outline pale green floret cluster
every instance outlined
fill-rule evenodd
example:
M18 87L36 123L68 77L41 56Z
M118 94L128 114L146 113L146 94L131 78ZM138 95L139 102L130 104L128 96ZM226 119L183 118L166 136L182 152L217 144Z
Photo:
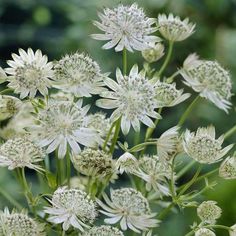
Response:
M89 230L83 233L81 236L124 236L123 232L118 229L118 228L107 225L100 225L102 226L93 227Z
M214 232L206 228L202 228L198 229L195 233L195 236L216 236Z
M233 157L228 157L222 162L220 167L219 169L219 173L220 177L224 178L225 179L236 179L236 156L231 156Z
M222 212L221 208L217 206L217 202L213 201L204 201L199 205L197 209L197 213L200 219L205 223L214 224L217 219L220 218Z
M159 60L164 54L164 48L163 44L159 43L149 43L149 48L147 49L142 51L142 55L145 60L149 63L151 63Z

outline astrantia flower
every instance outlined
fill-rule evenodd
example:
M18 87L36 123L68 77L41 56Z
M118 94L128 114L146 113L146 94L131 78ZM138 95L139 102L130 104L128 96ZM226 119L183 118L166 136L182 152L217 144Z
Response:
M236 236L236 224L235 224L232 226L231 227L232 230L229 231L229 235L232 236Z
M5 72L2 68L1 66L0 69L0 84L6 81L7 76Z
M171 107L176 105L184 101L188 98L189 98L191 94L187 93L184 93L183 95L183 89L179 90L176 88L176 84L175 83L171 84L163 82L158 81L155 85L154 88L155 88L156 98L158 102L158 106L161 107Z
M143 179L146 181L146 188L149 192L152 188L153 189L158 192L162 195L169 195L169 190L167 186L167 182L166 180L171 178L171 168L170 163L161 161L159 157L155 156L143 156L143 157L139 159L139 168L140 170L138 175Z
M164 48L163 44L159 43L149 43L149 48L142 51L142 55L145 60L150 63L157 61L164 55Z
M171 41L180 41L184 40L194 33L195 24L189 22L189 20L187 17L186 19L182 21L178 16L175 17L171 14L170 13L168 17L164 14L160 14L158 17L158 24L157 22L158 28L163 37Z
M97 199L98 204L105 210L100 210L100 212L109 217L104 220L106 224L115 224L120 221L121 230L127 230L128 228L138 233L141 231L145 231L149 228L157 227L159 221L153 218L156 214L151 213L147 199L139 192L137 190L130 188L122 188L115 190L111 190L111 199L109 199L107 195L103 195L105 201L107 205L106 205L101 201Z
M199 205L197 209L197 213L199 217L202 221L202 222L210 224L214 224L219 217L220 219L221 213L222 211L220 207L217 206L217 202L213 201L204 201Z
M73 156L73 162L75 169L79 172L84 175L95 177L106 177L113 174L115 168L114 163L113 159L112 161L112 156L103 151L97 149L95 150L89 148L85 148L80 154L76 155Z
M209 100L213 103L218 107L226 112L230 107L231 103L229 101L232 95L231 91L232 87L232 84L229 72L221 67L219 63L215 61L197 60L191 66L187 66L188 69L183 68L181 71L181 74L185 80L185 84L187 85L200 94L200 96L205 98Z
M0 95L0 120L4 120L9 118L13 116L18 113L22 104L21 100L18 99L18 98L11 96L4 95Z
M67 189L66 187L62 187L57 189L54 193L51 200L48 199L52 206L53 207L45 207L44 212L50 215L47 220L50 222L57 224L63 223L62 227L65 231L69 229L70 225L78 229L83 232L84 228L88 229L90 224L92 224L97 216L96 205L95 203L86 192L76 189Z
M130 6L124 6L120 4L119 6L113 9L106 8L102 14L98 13L101 23L97 21L94 22L94 25L104 32L104 34L93 34L92 37L98 40L109 40L109 42L104 45L102 49L109 49L115 47L115 51L120 51L125 48L130 51L137 50L141 51L146 49L149 47L148 44L150 42L156 42L161 40L157 36L153 36L149 35L157 30L157 28L152 26L156 21L155 19L146 17L146 16L142 9L137 6L137 4L133 4Z
M152 84L148 80L143 72L139 73L137 65L134 65L131 70L129 76L123 76L119 68L116 71L117 82L111 79L105 79L105 84L114 91L104 92L100 95L106 99L99 99L96 104L100 107L107 109L111 109L118 108L111 114L111 121L115 121L121 117L121 128L124 134L128 134L131 124L137 133L140 129L140 125L139 121L150 127L154 128L155 126L153 122L149 117L160 118L160 115L153 110L157 107L157 102L155 98L155 92Z
M46 236L46 234L44 231L44 224L39 223L27 215L26 211L23 211L19 213L14 210L10 213L7 207L4 211L0 213L0 234L2 230L2 232L1 236Z
M100 226L95 226L93 227L89 230L83 233L81 236L124 236L123 232L118 229L118 228L106 225L102 225Z
M212 126L210 126L206 128L197 128L199 129L195 132L197 133L191 133L188 129L185 133L183 142L183 146L184 150L190 157L194 159L198 162L200 163L211 164L220 161L223 156L233 147L233 145L229 145L226 147L222 149L222 144L224 140L224 135L220 136L217 140L215 134L215 128Z
M82 100L80 100L75 104L71 102L65 101L56 101L54 100L49 102L48 106L44 110L40 110L38 114L37 121L38 123L33 129L35 132L37 140L39 140L39 144L43 147L47 146L47 153L51 153L58 148L58 154L59 158L63 158L66 154L67 150L67 144L71 147L73 153L76 154L80 153L81 149L79 144L89 147L96 146L97 142L99 142L99 138L97 132L93 129L87 127L87 119L86 115L89 109L88 105L82 107Z
M234 157L228 157L222 162L220 167L219 169L219 173L220 177L224 178L225 179L236 179L236 156L232 156Z
M50 77L51 79L53 75L52 66L51 62L48 63L47 55L42 55L42 51L38 50L34 53L30 47L27 52L22 49L19 49L19 55L13 53L12 56L13 60L10 60L7 62L10 67L5 69L5 70L10 76L7 77L7 81L9 81L8 87L14 89L14 93L20 94L20 98L22 99L28 96L35 97L38 90L44 96L48 94L48 88L51 87L51 82Z
M157 153L160 158L164 160L169 160L169 157L175 153L176 152L177 152L179 144L179 134L178 132L179 128L178 126L174 126L163 133L157 140Z
M124 172L129 173L133 173L137 171L138 165L138 160L130 153L126 152L118 158L116 162L116 168L120 174L123 174Z
M202 228L198 229L195 233L195 236L216 236L214 232L206 228Z
M37 170L38 171L42 171L43 169L37 164L41 161L42 161L45 156L45 154L41 148L30 140L29 137L25 136L24 137L18 138L10 139L6 142L0 146L0 166L6 166L10 170L17 168L22 168L26 167Z
M57 62L54 67L55 73L55 80L53 83L54 87L61 89L62 91L71 93L77 97L89 97L93 94L98 94L103 91L104 91L104 87L101 87L104 85L103 80L107 75L101 73L99 65L88 56L83 53L75 53L71 55L67 55Z

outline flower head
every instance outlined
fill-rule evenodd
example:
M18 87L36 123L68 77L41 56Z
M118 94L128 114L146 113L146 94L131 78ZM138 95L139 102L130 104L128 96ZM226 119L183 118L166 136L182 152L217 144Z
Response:
M236 179L236 156L232 156L234 157L228 157L222 162L220 167L219 169L219 173L220 177L224 178L225 179Z
M149 48L146 49L142 51L142 55L145 60L149 63L151 63L159 60L164 54L164 48L163 44L159 43L149 43Z
M23 137L22 137L10 139L0 146L0 166L7 166L9 170L11 170L17 168L22 168L26 167L37 170L38 171L42 171L43 169L36 163L38 163L44 159L45 155L45 154L43 150L37 145L30 140L29 137L25 136Z
M200 96L205 98L209 100L213 103L219 108L226 112L230 107L231 103L230 103L232 84L229 72L220 66L219 62L213 61L199 60L195 60L191 66L189 65L181 70L181 74L185 80L185 84L187 85L200 94Z
M139 73L137 65L134 65L131 70L129 76L123 76L118 68L116 72L117 82L116 82L111 79L106 79L105 82L106 85L113 90L102 93L101 96L106 98L97 100L97 106L107 109L111 109L118 108L111 114L111 121L115 121L121 117L121 128L124 134L128 134L131 124L137 133L140 129L140 125L139 121L150 127L155 127L154 122L148 117L160 118L160 115L154 111L157 106L157 103L155 97L155 92L152 84L148 81L143 72Z
M113 174L114 170L115 169L113 160L111 155L105 152L98 149L94 150L89 148L85 148L80 154L76 155L73 156L73 163L76 170L82 174L88 176L96 177L100 177L103 178Z
M192 158L200 163L211 164L220 161L223 156L231 149L233 145L229 145L226 147L222 149L222 144L224 140L224 139L223 135L216 139L215 134L215 128L212 126L210 126L206 128L200 128L195 132L197 133L192 133L188 130L185 132L183 144L184 151Z
M50 215L47 221L57 224L63 223L62 228L67 231L71 225L76 228L83 232L85 227L87 229L89 228L89 224L93 223L97 215L96 206L95 202L91 199L89 195L83 191L78 189L68 189L65 187L61 187L56 190L53 195L51 200L48 199L52 206L53 207L45 207L44 212Z
M137 171L138 166L138 162L137 159L130 153L126 152L118 158L116 162L116 168L120 174L123 174L124 172L129 173L133 173Z
M182 41L184 40L194 33L195 24L191 23L188 18L182 21L178 16L175 17L171 14L170 13L168 17L164 14L160 14L158 17L158 21L157 25L160 32L165 39L172 41Z
M19 55L15 54L12 54L13 61L12 59L7 62L10 67L5 69L10 76L7 77L7 81L9 81L8 87L14 89L14 93L20 94L20 98L24 98L28 96L35 97L38 90L44 96L48 94L48 88L51 87L51 82L50 78L53 78L52 64L50 61L48 64L48 60L46 55L42 55L42 51L38 50L34 53L30 47L27 52L22 49L19 49Z
M171 178L171 167L169 163L167 162L162 161L159 157L155 156L143 156L143 157L139 159L139 172L140 173L136 174L146 181L146 188L149 192L152 188L153 189L160 194L169 195L169 189L168 189L166 180Z
M0 84L6 81L7 76L5 72L2 68L1 66L0 69Z
M101 73L99 65L88 56L83 53L75 53L71 55L67 55L57 62L56 62L54 66L55 74L55 80L53 83L54 87L58 88L65 92L71 92L74 96L79 97L89 97L93 94L98 94L105 90L103 86L103 79L107 76Z
M158 220L152 219L156 214L151 213L147 199L139 192L137 190L130 188L122 188L115 190L111 190L111 199L109 199L107 195L103 195L105 201L107 205L97 199L98 204L104 209L99 211L110 218L105 218L105 223L110 224L115 224L118 222L120 222L121 229L125 231L129 228L134 231L138 233L141 231L145 231L158 225Z
M220 218L221 214L222 211L220 207L217 206L217 202L213 201L204 201L199 205L197 209L197 213L199 217L202 221L203 222L210 224L214 224L217 219Z
M22 103L18 98L11 96L4 95L0 95L0 120L4 120L9 118L17 114L19 111L21 107Z
M159 107L171 107L183 102L184 101L190 97L190 94L188 93L184 93L183 95L183 89L179 90L176 88L176 84L175 83L171 84L163 82L158 81L155 85L154 88L155 88L156 98L158 102Z
M82 234L81 236L124 236L123 232L118 229L118 228L107 225L103 225L99 226L95 226L90 229Z
M231 227L232 230L229 231L229 235L232 236L236 236L236 224L235 224L232 226Z
M119 6L113 9L106 8L103 13L104 14L99 13L98 15L101 21L101 23L97 21L94 22L94 25L104 32L104 34L93 34L92 37L97 40L109 40L109 42L104 45L102 49L109 49L115 47L115 51L121 51L125 48L130 51L137 50L141 51L146 49L149 47L148 44L150 42L156 42L160 40L158 37L150 35L158 29L152 26L156 21L155 19L149 18L146 16L142 9L137 6L137 4L133 4L130 6L124 6L120 4Z
M195 233L195 236L216 236L214 232L206 228L202 228L198 229Z
M14 210L10 213L7 207L4 211L0 213L0 235L24 236L28 235L33 236L46 236L46 234L44 231L44 224L39 223L35 220L31 218L27 215L26 211L23 210L23 211L19 213Z
M86 115L89 109L89 105L82 107L82 100L79 100L76 104L72 102L68 101L59 101L51 100L45 109L40 110L37 117L38 124L31 129L36 132L35 133L37 139L42 147L47 146L47 153L51 153L58 148L58 154L59 158L63 158L66 154L67 150L67 144L71 147L73 153L76 154L80 153L81 149L79 144L89 147L96 146L100 139L97 133L94 129L87 128L87 117Z

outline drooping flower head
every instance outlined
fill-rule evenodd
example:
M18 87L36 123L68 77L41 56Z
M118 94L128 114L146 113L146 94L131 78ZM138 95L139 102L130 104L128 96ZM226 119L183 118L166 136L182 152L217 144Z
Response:
M102 151L98 149L94 150L89 148L85 148L80 154L76 155L73 156L73 163L76 170L80 173L87 176L98 177L103 178L113 174L115 169L114 161L112 160L112 156L103 151Z
M95 226L90 229L82 234L81 236L124 236L123 232L118 229L118 228L107 225L103 225L99 226Z
M140 125L139 121L150 127L155 127L154 122L148 117L160 118L160 115L154 111L157 106L157 103L155 97L155 91L152 84L148 80L143 72L139 73L137 65L134 65L131 70L129 76L122 76L120 69L117 69L116 74L117 82L111 79L105 79L105 84L114 91L104 92L100 95L105 99L99 99L96 104L100 107L107 109L111 109L118 108L111 114L111 121L115 121L121 117L121 128L124 134L128 134L131 124L137 133L140 129Z
M27 167L31 169L34 169L38 171L42 171L43 169L37 164L44 159L45 155L44 151L40 147L30 140L30 138L26 136L25 136L23 137L22 137L10 139L0 146L0 166L6 166L10 170L17 168L22 168Z
M77 97L89 97L93 94L98 94L103 91L104 91L104 87L101 87L104 85L103 80L106 76L105 74L102 74L99 65L88 56L83 53L75 53L73 54L64 56L62 59L55 63L54 67L55 73L55 80L53 83L54 87L58 88L65 92L68 92L72 94Z
M86 115L89 109L88 105L82 107L82 100L79 100L76 104L72 102L68 101L56 101L54 100L49 102L48 106L44 109L40 110L38 114L37 119L38 124L33 127L33 131L35 132L37 140L39 140L39 144L43 147L47 146L47 153L51 153L58 148L58 154L59 158L63 158L66 154L67 150L67 145L69 145L73 153L76 154L80 153L81 149L79 144L89 147L96 146L99 141L99 137L97 133L94 129L87 128L87 119Z
M26 211L17 212L14 210L10 213L8 209L9 208L5 208L3 212L0 212L0 235L3 236L7 235L16 236L24 236L28 235L33 236L46 236L46 234L44 230L45 225L37 222L37 221L33 219L28 216ZM2 230L2 235L1 233Z
M90 228L89 225L93 223L97 215L96 206L95 202L93 201L87 193L81 190L77 189L67 189L67 187L59 187L54 193L51 200L48 199L52 206L50 207L45 207L44 212L50 215L47 220L52 223L59 224L63 223L62 227L65 231L69 229L70 225L78 229L83 232L85 228L86 229Z
M151 213L147 199L139 192L137 190L130 188L122 188L115 190L111 190L111 199L109 199L107 195L103 195L105 201L107 205L106 205L101 201L97 199L98 204L104 209L99 211L110 218L105 218L105 223L110 224L115 224L120 221L120 226L123 231L126 231L128 228L138 233L141 231L145 231L158 225L158 220L154 219L155 214Z
M216 236L214 232L206 228L202 228L198 229L195 233L195 236Z
M151 63L159 60L164 54L164 48L163 44L159 43L149 43L149 48L142 51L142 55L145 60L149 63Z
M137 171L138 167L138 160L131 154L132 153L126 152L118 158L116 162L116 168L119 173L122 174L125 172L127 173L131 173L131 174Z
M104 31L104 34L93 34L92 37L97 40L104 40L109 42L104 45L102 49L109 49L115 47L115 51L121 51L125 48L130 51L136 50L141 51L146 49L149 47L148 44L150 42L156 42L161 40L158 37L150 35L158 29L152 26L156 21L156 19L150 18L147 17L144 12L143 9L139 8L137 4L133 4L130 6L125 6L120 4L119 6L113 9L106 8L103 13L98 13L101 22L95 21L94 24L96 26L102 31Z
M216 220L219 218L220 218L222 211L220 207L218 205L217 207L217 202L213 201L204 201L199 205L197 209L197 213L199 217L202 221L202 222L210 224L215 224Z
M225 179L236 179L236 157L235 155L231 157L228 157L222 162L220 167L219 170L219 176Z
M27 52L22 49L19 49L19 55L13 53L12 56L13 60L6 61L10 67L5 69L10 76L7 77L7 81L9 81L8 87L14 90L15 94L20 94L20 98L22 99L28 96L34 98L38 90L42 95L46 96L48 93L48 88L51 87L51 79L53 75L52 66L51 62L48 63L47 55L42 55L42 51L38 50L34 53L30 47Z
M165 14L160 14L158 17L158 21L157 26L158 24L158 29L164 38L170 41L182 41L184 40L194 33L195 24L191 23L188 18L182 21L178 16L174 17L173 14L169 14L167 17Z
M200 94L200 96L205 98L209 100L213 103L219 108L227 112L230 107L231 103L229 101L232 95L231 91L232 85L231 78L229 72L222 67L219 63L215 61L199 60L194 60L191 65L187 62L187 68L186 66L181 70L181 74L185 80L185 84L192 88L192 89Z
M231 149L233 145L229 145L226 147L222 149L222 144L224 140L224 136L223 135L216 139L215 130L214 126L210 126L206 128L200 128L199 127L195 134L194 132L191 133L188 129L185 133L183 142L183 146L184 150L189 156L195 160L200 163L211 164L220 161L225 154Z
M171 84L163 82L158 81L155 85L155 90L156 96L157 102L158 100L159 107L171 107L176 105L184 101L191 96L189 95L191 94L187 93L183 94L183 89L179 90L176 88L176 84L175 83Z
M4 95L0 95L0 121L3 120L7 119L17 114L19 111L22 105L22 104L21 100L15 97L11 96Z

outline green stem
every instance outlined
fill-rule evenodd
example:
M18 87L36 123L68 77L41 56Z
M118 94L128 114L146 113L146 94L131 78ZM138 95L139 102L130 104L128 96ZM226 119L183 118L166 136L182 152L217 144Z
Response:
M115 123L115 131L114 135L110 149L110 153L113 154L117 140L119 135L121 123L121 118L119 118Z
M183 169L182 168L180 172L179 170L179 173L177 175L177 179L181 178L190 168L191 170L192 165L193 167L196 162L194 159L193 161L189 162Z
M173 41L169 41L169 46L167 55L163 64L158 73L158 76L161 77L161 76L164 71L170 60L173 49Z
M20 203L17 202L12 196L2 189L2 186L0 189L0 194L6 199L14 206L19 210L21 210L23 208L20 204Z
M114 126L115 128L116 122L113 122L110 128L106 138L104 142L103 147L102 146L103 151L106 151L106 147L110 137L112 133Z
M70 154L68 150L66 156L66 160L67 172L66 170L67 178L67 185L70 189L70 185L71 171L71 165Z
M224 229L228 231L231 231L233 229L227 226L221 225L208 225L204 227L207 228L211 228Z
M162 210L158 216L159 221L160 220L164 219L169 212L172 208L172 206L173 208L175 204L173 201L168 207Z
M225 133L224 138L227 139L228 138L236 132L236 125L234 126L229 130Z
M13 92L13 90L9 88L5 89L0 92L0 96L1 95L8 93Z
M177 71L172 75L165 80L167 83L172 83L175 77L180 74L180 70Z
M123 50L123 75L126 75L127 73L127 51L125 47Z
M185 121L190 113L193 109L194 107L198 102L200 98L199 94L192 102L188 107L184 113L181 117L178 123L178 126L182 126Z
M156 145L156 142L152 141L153 142L146 142L139 144L135 146L130 149L129 148L129 152L136 152L136 150L146 146L149 145Z

